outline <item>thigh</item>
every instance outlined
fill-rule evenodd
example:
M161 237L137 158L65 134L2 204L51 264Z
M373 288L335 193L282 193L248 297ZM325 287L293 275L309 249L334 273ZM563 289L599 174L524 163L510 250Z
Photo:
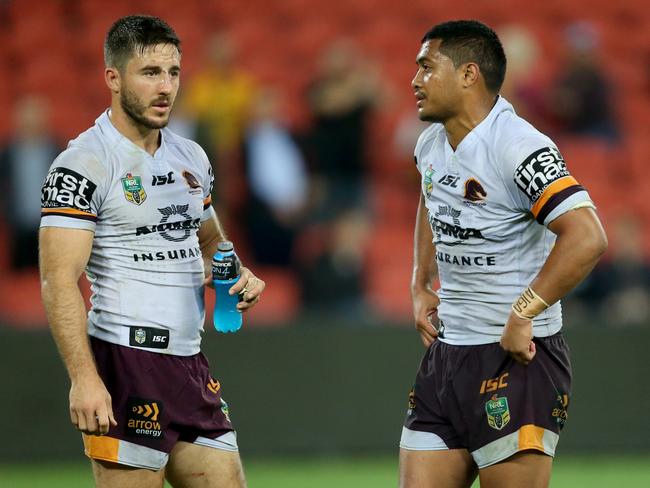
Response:
M469 452L465 449L455 449L431 451L421 451L401 449L400 453L399 484L400 488L469 488L472 484L477 475L477 468Z
M532 488L548 488L550 480L552 463L552 457L537 451L524 451L516 454L503 462L481 469L479 473L481 488L517 488L521 487Z
M174 488L246 488L246 483L238 451L230 451L179 441L173 448L168 462L165 476Z
M91 460L93 473L95 481L96 488L122 488L126 487L133 488L162 488L164 480L164 469L156 471L145 469L131 467L104 461Z

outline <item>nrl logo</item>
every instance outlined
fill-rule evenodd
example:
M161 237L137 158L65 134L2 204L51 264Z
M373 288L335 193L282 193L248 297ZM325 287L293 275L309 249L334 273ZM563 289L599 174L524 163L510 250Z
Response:
M485 407L489 426L497 430L501 430L504 426L508 424L510 420L510 416L507 397L499 397L495 394L491 399L486 402Z
M134 334L134 340L139 344L143 344L146 340L146 331L142 329L137 329Z
M125 197L129 202L139 206L146 200L147 196L145 191L142 186L141 177L132 175L129 171L121 180L123 190Z
M433 188L433 176L435 173L435 171L430 164L424 172L423 185L423 189L426 195L426 196L430 196L432 192Z

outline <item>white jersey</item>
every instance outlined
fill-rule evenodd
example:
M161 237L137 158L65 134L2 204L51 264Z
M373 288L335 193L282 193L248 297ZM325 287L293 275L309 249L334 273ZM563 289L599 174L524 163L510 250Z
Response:
M200 223L213 215L210 197L212 186L212 171L205 153L196 143L178 136L167 129L161 129L161 145L153 156L119 133L105 111L96 121L95 125L72 141L53 163L43 185L41 227L60 227L89 230L95 233L86 273L92 288L91 308L88 315L88 334L115 344L182 356L196 354L199 350L205 314L204 303L204 266L197 235Z
M422 189L433 234L440 282L438 315L441 321L443 342L458 345L484 344L499 341L512 304L538 273L554 245L555 235L545 227L562 214L579 205L592 205L588 194L569 173L560 153L551 140L518 116L506 100L500 97L488 116L465 137L454 151L448 142L444 126L434 123L422 133L417 143L415 152L416 164L422 176ZM562 325L561 306L559 301L533 320L534 335L540 338L560 331Z

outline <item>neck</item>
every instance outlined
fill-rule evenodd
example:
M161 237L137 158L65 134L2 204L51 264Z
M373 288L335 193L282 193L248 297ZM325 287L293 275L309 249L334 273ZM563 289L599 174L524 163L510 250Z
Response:
M468 100L457 114L443 123L447 134L447 138L450 145L455 150L466 135L485 119L495 105L497 99L495 95L492 97L485 97L478 100Z
M160 145L160 129L152 129L139 124L130 117L123 109L118 100L116 103L112 103L109 116L112 123L117 130L124 136L151 155L153 155Z

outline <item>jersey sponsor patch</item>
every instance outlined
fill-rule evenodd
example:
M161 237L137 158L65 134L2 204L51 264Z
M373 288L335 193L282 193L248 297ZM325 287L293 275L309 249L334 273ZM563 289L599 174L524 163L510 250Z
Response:
M137 347L143 347L161 349L165 349L169 347L169 330L147 327L130 327L129 340L129 345Z
M91 209L91 199L97 187L92 181L80 174L70 169L62 167L51 168L42 185L41 202L44 215L60 214L72 217L91 218L95 217Z
M533 203L537 201L544 192L546 188L554 182L569 175L566 165L561 155L557 149L553 147L545 147L533 153L529 156L519 165L515 171L514 180L517 185L528 197Z

